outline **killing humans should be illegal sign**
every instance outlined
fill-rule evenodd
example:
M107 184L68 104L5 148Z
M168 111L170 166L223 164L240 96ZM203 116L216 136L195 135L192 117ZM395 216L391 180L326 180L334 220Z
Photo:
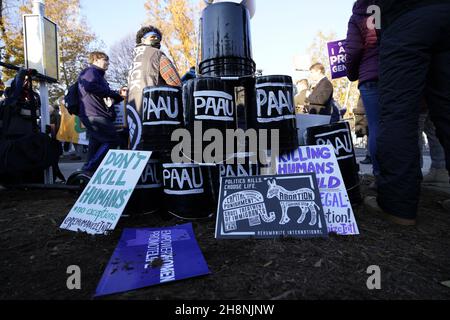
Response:
M318 185L320 190L321 198L327 222L329 233L333 232L342 235L359 235L359 231L341 172L337 160L333 146L328 145L324 146L309 146L301 147L291 152L280 156L277 165L277 174L293 174L311 172L316 172Z
M328 233L315 174L310 172L291 176L263 176L222 178L216 228L216 239L265 238L293 237L298 238L327 237Z
M128 202L140 177L150 158L152 152L134 151L110 150L79 198L59 228L75 231L86 232L90 234L103 234L110 230L114 229Z

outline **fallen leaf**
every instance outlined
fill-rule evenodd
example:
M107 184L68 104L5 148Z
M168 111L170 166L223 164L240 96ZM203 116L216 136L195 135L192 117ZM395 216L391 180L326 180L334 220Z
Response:
M271 265L272 265L273 261L271 261L267 263L264 265L265 268Z
M319 268L323 265L322 264L323 260L321 258L314 266L314 267Z
M442 284L442 285L447 287L450 288L450 281L445 281L440 283Z

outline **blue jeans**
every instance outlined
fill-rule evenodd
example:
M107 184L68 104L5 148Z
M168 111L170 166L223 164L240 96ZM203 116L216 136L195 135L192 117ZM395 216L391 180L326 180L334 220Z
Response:
M83 166L83 170L86 171L95 172L105 156L110 149L115 149L119 146L120 142L116 129L111 119L100 117L80 117L80 119L86 128L89 141L88 162Z
M361 84L359 88L364 105L365 109L366 117L368 122L369 132L369 149L373 165L373 172L375 176L379 175L380 170L378 161L376 157L377 153L377 139L379 132L379 123L380 115L379 96L378 81L369 81Z
M424 141L422 133L426 133L429 145L431 160L431 169L445 169L446 165L445 152L439 140L436 135L436 130L434 125L430 117L428 112L420 115L419 126L419 142L421 154L423 154ZM421 161L421 168L423 168L423 155Z

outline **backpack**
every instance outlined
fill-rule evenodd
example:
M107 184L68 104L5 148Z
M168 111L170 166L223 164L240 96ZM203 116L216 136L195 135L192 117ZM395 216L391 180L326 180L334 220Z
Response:
M78 116L80 111L80 100L78 86L78 81L70 86L69 87L67 93L64 97L65 104L68 111L71 115L75 115Z

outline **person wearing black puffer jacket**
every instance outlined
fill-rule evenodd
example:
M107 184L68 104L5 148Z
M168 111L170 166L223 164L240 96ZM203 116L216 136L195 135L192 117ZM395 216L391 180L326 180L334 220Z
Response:
M365 203L368 211L381 214L390 221L400 225L411 226L416 224L422 174L420 167L420 155L417 134L422 96L425 96L429 108L431 119L435 124L437 135L445 151L447 171L450 171L450 0L377 0L381 14L381 29L379 86L380 90L380 128L377 144L377 157L380 167L380 174L378 178L378 198L366 198Z

